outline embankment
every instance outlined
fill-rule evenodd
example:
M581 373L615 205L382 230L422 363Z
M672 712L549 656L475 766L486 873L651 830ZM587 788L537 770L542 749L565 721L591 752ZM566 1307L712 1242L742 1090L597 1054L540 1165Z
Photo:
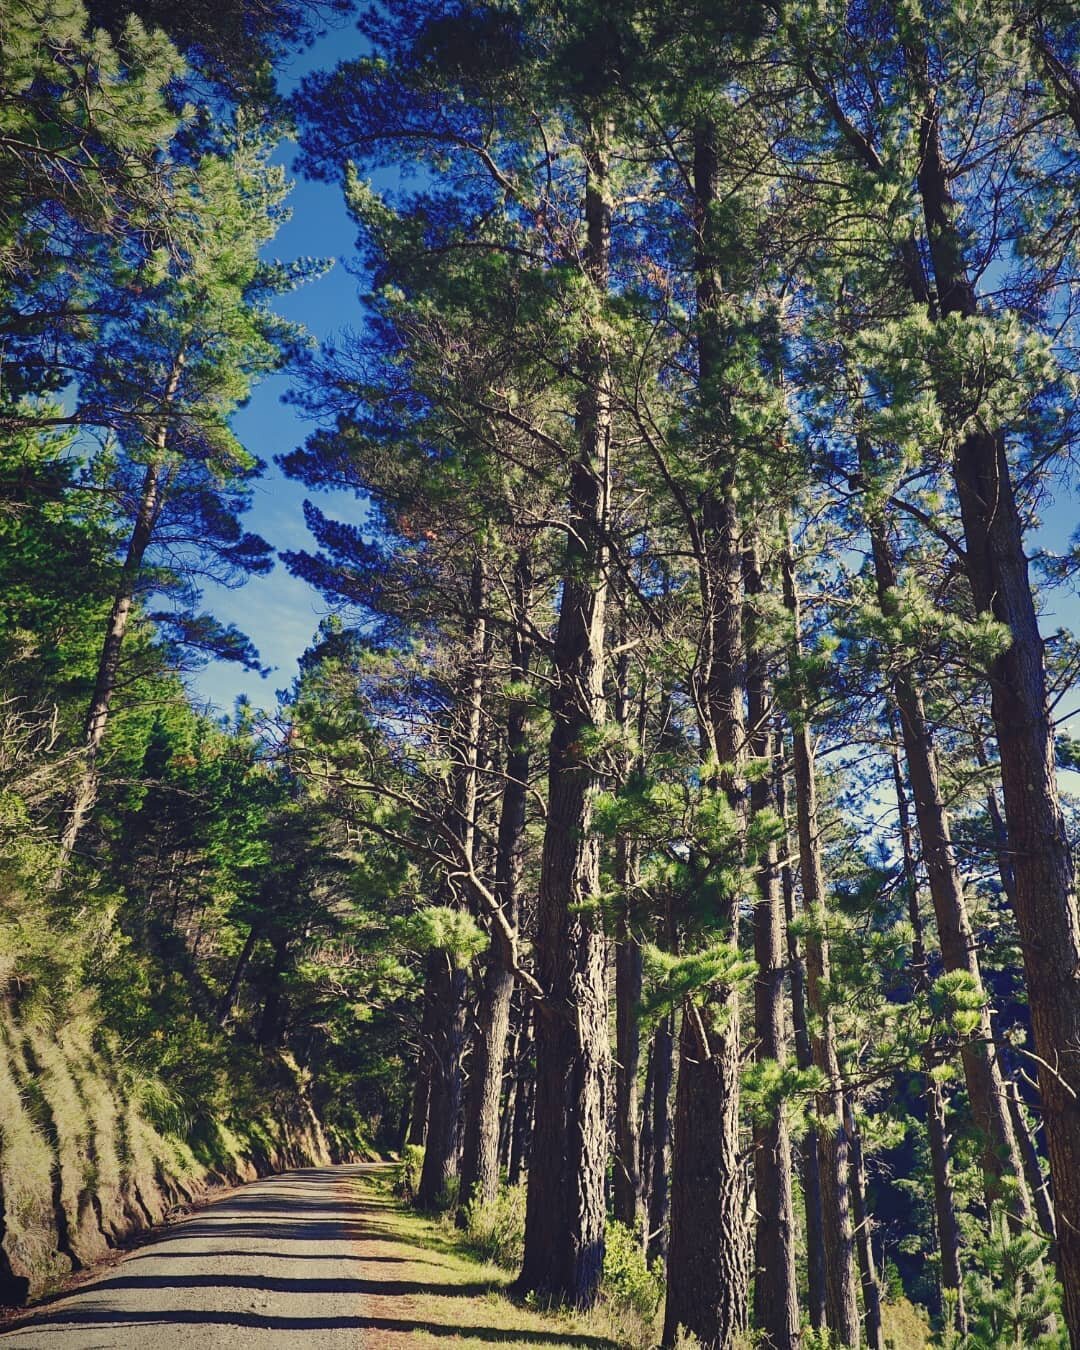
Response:
M22 1304L99 1259L139 1230L161 1222L172 1207L192 1202L214 1185L234 1184L287 1168L353 1160L366 1152L358 1141L329 1136L312 1107L303 1075L288 1055L249 1056L247 1077L232 1109L182 1110L163 1083L137 1068L135 1057L100 1025L91 1003L57 1023L22 1020L10 1001L0 1001L0 1304Z

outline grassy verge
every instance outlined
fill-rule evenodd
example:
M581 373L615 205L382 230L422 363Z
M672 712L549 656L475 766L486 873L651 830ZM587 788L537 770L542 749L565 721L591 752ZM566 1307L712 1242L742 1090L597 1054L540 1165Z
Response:
M453 1227L448 1216L432 1219L414 1211L394 1192L395 1167L370 1171L356 1182L364 1216L359 1256L368 1262L366 1280L384 1283L386 1295L365 1296L364 1315L372 1320L372 1330L364 1333L365 1350L400 1350L451 1345L459 1349L503 1345L547 1347L589 1347L593 1350L650 1350L659 1342L663 1292L650 1282L631 1234L617 1225L609 1226L609 1250L599 1305L588 1314L545 1310L510 1299L508 1288L520 1263L524 1196L504 1189L498 1201L475 1216L466 1234ZM883 1307L885 1345L898 1350L930 1346L932 1335L922 1311L902 1298ZM697 1342L683 1333L677 1344L687 1350ZM750 1333L738 1343L747 1350L758 1342ZM485 1252L498 1255L502 1265L485 1259Z
M468 1249L467 1240L442 1223L409 1210L393 1193L391 1169L368 1174L356 1182L365 1213L358 1253L367 1266L367 1279L384 1281L388 1293L365 1295L364 1315L372 1322L371 1332L365 1330L364 1343L373 1350L411 1350L452 1344L458 1350L501 1345L599 1350L621 1350L629 1344L610 1309L602 1307L587 1314L544 1310L514 1301L506 1293L513 1276L507 1270L477 1259Z

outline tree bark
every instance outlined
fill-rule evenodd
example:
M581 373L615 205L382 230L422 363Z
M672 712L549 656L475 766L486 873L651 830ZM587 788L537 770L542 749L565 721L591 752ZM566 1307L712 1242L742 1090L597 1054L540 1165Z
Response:
M526 1009L521 1041L525 1049L519 1048L516 1083L514 1090L515 1099L513 1128L508 1167L508 1183L512 1186L520 1184L527 1165L532 1128L534 1079L530 1065L531 1045L528 1027L528 1009Z
M499 1110L512 995L514 987L513 954L503 934L492 931L473 1053L462 1158L457 1223L464 1227L467 1205L474 1199L490 1204L498 1188ZM528 702L515 697L508 708L506 731L506 776L502 796L496 848L494 895L511 929L516 931L530 759L528 740ZM514 582L515 625L511 643L511 683L519 687L528 679L532 648L527 636L531 591L531 569L528 555L523 552L516 562Z
M705 1020L715 1009L699 1010L691 1000L684 1005L680 1038L671 1183L671 1213L663 1345L673 1346L680 1327L692 1332L706 1350L726 1350L747 1330L747 1296L752 1258L748 1212L750 1193L747 1170L739 1151L739 1040L736 1001L721 1003L714 1011L722 1021L708 1026Z
M218 1006L217 1013L218 1026L224 1029L231 1016L240 988L243 977L260 935L259 924L252 923L240 953L234 966L229 985Z
M638 1135L638 1167L642 1188L642 1202L646 1216L645 1242L648 1247L648 1213L650 1204L653 1143L652 1129L655 1064L654 1037L650 1037L646 1055L646 1068L641 1107L641 1117Z
M850 1151L851 1167L851 1189L865 1317L866 1343L870 1350L883 1350L880 1291L872 1242L872 1224L867 1205L865 1169L861 1139L849 1098L845 1098L846 1127L851 1143Z
M1004 625L1010 642L990 668L991 711L998 743L1004 803L1015 877L1015 912L1025 970L1054 1199L1065 1316L1073 1346L1080 1346L1080 931L1072 850L1058 797L1053 728L1048 706L1043 648L1023 544L1023 530L1002 433L975 429L962 436L955 452L954 473L964 530L968 573L976 608ZM978 315L976 292L967 272L940 136L937 106L929 86L924 53L907 53L923 97L918 182L941 317L968 320Z
M945 1098L941 1085L927 1069L925 1086L928 1137L934 1190L934 1208L939 1248L943 1304L950 1298L954 1304L953 1326L960 1335L966 1335L967 1325L963 1294L960 1237L953 1184L949 1164L949 1146ZM930 982L921 911L913 830L895 730L893 725L892 766L901 836L905 888L912 933L912 988L914 994L925 993Z
M500 1107L504 1057L510 1021L510 1008L515 978L502 958L492 956L486 964L471 1058L469 1090L467 1096L456 1222L459 1227L466 1226L468 1205L473 1202L486 1204L494 1200L498 1188Z
M642 1183L639 1161L639 1109L637 1083L639 1064L638 1006L642 990L642 952L624 917L621 923L615 949L616 1016L615 1151L613 1182L613 1214L616 1219L636 1232L641 1230L642 1212Z
M921 693L910 668L893 661L890 673L891 688L898 713L923 861L935 917L942 959L946 972L966 972L979 991L983 991L976 941L967 911L962 883L952 841L948 813L941 796L937 759ZM961 1058L974 1121L981 1139L980 1155L987 1203L990 1207L1004 1198L1003 1178L1012 1177L1016 1183L1013 1202L1020 1220L1028 1220L1031 1210L995 1047L989 1004L984 995L979 1036L961 1047ZM869 523L878 602L884 616L896 615L898 577L884 517L875 513ZM860 462L869 464L869 446L860 441Z
M256 1032L256 1042L262 1050L271 1049L280 1044L285 999L283 982L289 956L289 940L285 933L276 933L272 938L274 956L268 987Z
M642 950L632 930L631 917L632 892L637 880L637 841L624 835L616 841L616 879L619 887L621 912L618 917L615 947L615 989L616 1027L613 1195L612 1216L635 1232L642 1232L642 1182L639 1159L640 1136L638 1086L640 1051L638 1011L642 990ZM629 735L632 703L629 676L630 665L628 653L620 655L616 685L615 718L625 738ZM621 776L625 779L631 768L626 763Z
M432 1058L432 1040L434 1033L434 983L431 972L432 957L429 953L425 969L424 998L419 1035L419 1045L407 1143L414 1146L423 1146L426 1139L431 1092Z
M60 855L53 884L59 884L94 801L97 789L97 759L108 723L111 704L119 672L121 654L128 627L138 581L175 468L168 460L168 424L162 422L154 433L133 526L99 657L94 689L84 726L85 757L60 842ZM175 399L185 364L182 348L174 360L162 393L162 404L168 407Z
M433 993L428 1116L424 1161L416 1200L421 1208L433 1210L446 1204L451 1180L458 1175L459 1132L467 1035L466 994L469 977L450 951L434 951L427 967ZM461 858L470 866L474 863L484 687L487 659L487 579L485 558L479 552L473 560L469 592L467 679L460 726L452 740L456 761L453 771L453 795L446 829L458 844ZM446 885L447 898L456 900L452 886ZM509 987L505 994L508 1009Z
M797 1291L791 1148L783 1101L777 1101L766 1120L755 1120L753 1134L755 1203L758 1215L755 1244L755 1320L764 1333L763 1344L775 1350L787 1350L800 1344L800 1324ZM776 844L770 841L756 865L757 900L754 907L753 928L757 974L754 985L755 1057L759 1063L771 1062L781 1067L787 1060L784 1002L785 960L781 885ZM775 750L769 724L773 713L765 653L761 645L759 616L753 611L754 599L764 591L757 547L753 544L744 554L744 573L747 602L747 708L751 753L757 761L775 762ZM751 816L775 808L772 771L756 776L750 791Z
M521 1023L521 1008L512 993L511 1004L509 1045L504 1068L503 1101L499 1135L499 1165L502 1171L508 1172L515 1121L515 1109L518 1068L523 1042Z
M1056 1236L1053 1207L1047 1178L1044 1174L1041 1160L1032 1128L1025 1113L1023 1099L1015 1078L1008 1078L1006 1082L1006 1093L1015 1131L1024 1165L1027 1182L1033 1198L1036 1216L1043 1231L1052 1241L1056 1261Z
M670 1201L670 1168L672 1145L672 1127L670 1101L674 1064L674 1013L668 1013L654 1032L651 1053L653 1077L650 1116L651 1145L648 1172L648 1219L647 1256L650 1264L666 1261L668 1249Z
M804 908L810 922L806 950L808 1004L813 1021L811 1044L813 1062L825 1078L826 1086L817 1101L819 1166L821 1184L828 1326L844 1346L859 1346L860 1330L849 1185L849 1143L844 1121L843 1088L828 993L830 973L825 881L820 844L813 745L804 700L799 693L792 712L792 744L800 866ZM785 604L792 619L790 666L793 688L799 690L800 634L800 610L792 559L789 551L783 561Z
M795 896L794 877L790 861L791 845L788 824L786 777L781 763L776 773L776 798L777 810L784 824L784 860L781 869L787 951L787 963L791 996L793 1037L797 1065L802 1070L812 1068L813 1060L806 1005L806 969L795 933ZM806 1255L808 1286L808 1311L812 1328L820 1333L826 1326L826 1284L822 1200L817 1129L811 1126L801 1141L799 1166L804 1198Z
M445 1205L451 1181L457 1176L456 1134L462 1096L462 1068L466 1039L466 1008L467 972L456 963L451 953L438 949L430 952L427 969L428 987L431 991L433 1032L430 1044L430 1087L424 1161L415 1202L422 1209L433 1210Z
M681 1325L709 1347L724 1350L745 1327L750 1251L747 1174L739 1152L740 1023L737 992L716 989L703 1007L691 999L684 1002L674 1129L665 1342L671 1345ZM719 191L719 160L715 124L702 118L694 131L694 261L698 316L699 391L704 427L704 456L711 480L701 497L701 542L698 565L702 603L701 652L692 685L709 785L725 793L744 829L746 803L740 768L745 757L742 547L736 496L736 457L729 441L725 400L716 388L724 362L724 337L720 316L721 288L715 214ZM737 914L733 896L717 919L729 925L732 942L737 937Z
M607 352L602 338L592 333L584 340L579 360L584 383L577 410L578 456L573 466L569 502L569 528L552 668L548 801L537 909L537 974L545 993L536 1017L536 1096L526 1212L524 1261L516 1290L580 1307L592 1306L597 1296L604 1256L607 1079L609 1058L605 942L598 906L600 846L590 829L596 770L590 759L589 736L603 722L607 540L611 466L611 394ZM605 126L589 128L585 158L586 278L599 298L607 293L611 218Z

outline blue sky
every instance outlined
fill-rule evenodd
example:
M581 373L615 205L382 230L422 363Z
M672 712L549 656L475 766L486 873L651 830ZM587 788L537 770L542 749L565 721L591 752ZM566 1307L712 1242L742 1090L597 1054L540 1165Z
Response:
M253 640L271 674L265 678L229 663L214 661L188 678L196 697L227 712L242 693L258 706L273 706L276 691L290 686L299 660L328 606L310 586L291 576L279 560L269 576L252 578L235 591L209 583L204 590L204 607L224 622L234 623ZM316 339L324 339L344 327L360 325L357 283L342 264L352 256L355 235L338 186L296 179L290 202L292 217L267 250L267 255L285 260L306 255L338 260L326 276L280 299L275 307L288 319L302 322ZM313 542L303 520L302 505L309 489L284 477L274 459L302 444L311 428L296 409L281 402L291 380L281 374L258 385L249 403L232 419L242 443L267 463L267 471L255 488L253 505L244 522L247 528L262 535L279 551L309 547ZM287 92L307 71L331 65L361 50L361 36L350 27L334 30L281 70L279 84ZM333 501L332 512L343 519L363 520L364 503L342 493ZM288 142L279 150L278 160L289 167L296 151Z

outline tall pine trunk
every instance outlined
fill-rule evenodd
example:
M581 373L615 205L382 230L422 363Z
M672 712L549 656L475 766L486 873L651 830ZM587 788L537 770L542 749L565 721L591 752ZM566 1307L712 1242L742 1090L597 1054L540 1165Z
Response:
M1052 1201L1032 1127L1025 1111L1025 1104L1016 1079L1011 1077L1006 1080L1005 1087L1011 1116L1022 1158L1029 1189L1032 1195L1037 1219L1044 1233L1053 1240L1054 1258L1056 1262L1056 1233Z
M941 1085L928 1068L925 1084L927 1125L934 1193L934 1208L940 1260L940 1274L943 1304L951 1300L954 1309L953 1324L958 1334L966 1334L966 1317L963 1295L960 1235L950 1166L945 1098ZM925 994L929 987L929 971L919 898L914 834L895 730L893 725L892 766L901 836L905 891L912 932L911 970L913 995Z
M431 1090L431 1083L433 1060L432 1047L434 1007L434 981L431 969L432 957L429 953L425 969L424 995L420 1026L415 1079L413 1087L407 1143L414 1146L423 1146L426 1140Z
M431 1004L430 1067L427 1131L423 1166L416 1201L424 1209L435 1209L446 1203L451 1180L458 1176L459 1127L462 1103L464 1064L467 1042L467 974L451 951L433 951L427 967ZM470 577L467 678L460 726L451 737L455 763L452 771L453 795L446 829L459 846L461 860L471 867L474 860L484 685L487 656L487 625L486 621L487 577L484 557L477 553ZM456 898L448 887L450 900Z
M429 1045L429 1090L424 1160L416 1200L421 1209L435 1209L445 1204L452 1180L457 1176L456 1137L458 1118L461 1110L463 1063L466 1045L466 1012L467 972L457 964L452 953L435 949L429 955L427 966L427 993L431 1000L433 1030Z
M812 1068L813 1060L806 1001L806 970L795 931L795 886L790 856L792 851L787 810L786 776L781 762L776 777L776 806L784 827L783 850L785 857L781 870L787 950L787 964L791 998L793 1039L797 1065L802 1071ZM800 1142L799 1170L804 1200L808 1311L811 1327L817 1332L826 1327L826 1284L822 1200L817 1130L811 1125Z
M228 986L218 1005L216 1012L216 1019L220 1028L225 1028L232 1014L241 986L242 981L255 948L261 934L261 925L256 921L250 925L247 937L234 965Z
M642 1182L639 1157L640 1135L638 1084L640 1049L638 1009L642 991L642 949L631 928L631 896L637 877L637 845L633 837L620 836L616 844L616 879L620 892L621 911L618 917L615 947L615 996L616 1026L614 1144L612 1209L614 1218L636 1232L641 1231L642 1207ZM629 735L632 703L629 681L629 654L620 654L616 684L615 717L626 742ZM621 776L625 778L631 767L627 763Z
M998 743L1004 804L1015 880L1015 914L1023 957L1053 1190L1065 1316L1073 1346L1080 1346L1080 931L1072 850L1058 796L1053 726L1049 712L1043 647L1023 543L1023 530L1002 432L973 428L957 444L953 466L965 538L968 574L977 610L992 615L1008 631L1009 643L990 665L991 711ZM915 78L923 93L918 187L925 219L940 314L945 319L974 319L978 312L976 293L965 266L963 243L956 228L957 210L941 145L936 101L929 86L924 53L908 52ZM963 390L941 391L955 398Z
M758 1216L755 1243L755 1319L764 1334L763 1344L775 1350L786 1350L799 1344L800 1326L797 1290L791 1147L783 1100L771 1105L768 1118L755 1121L753 1136L755 1201ZM788 1058L784 1013L786 964L784 946L783 900L776 843L770 840L756 865L757 898L752 919L757 973L754 986L754 1024L757 1062L783 1066ZM774 737L769 726L773 713L765 652L762 648L760 615L753 612L754 599L764 591L757 546L751 546L745 553L744 572L748 609L747 712L753 758L771 764L775 758ZM775 809L773 773L756 776L750 790L751 815Z
M85 756L60 841L60 856L54 881L58 884L95 800L97 788L97 760L104 737L119 673L121 654L129 623L139 578L176 467L168 459L168 423L162 422L154 434L142 483L134 521L99 657L94 689L84 726ZM162 395L162 403L166 408L175 400L186 361L182 348L173 362Z
M849 1182L849 1143L844 1119L843 1088L828 993L830 971L825 880L821 851L813 745L804 698L798 693L792 713L792 745L798 839L804 910L810 923L806 941L807 993L812 1022L811 1046L814 1065L821 1071L826 1084L817 1101L819 1166L821 1188L826 1284L826 1308L828 1325L843 1346L859 1346L860 1330ZM793 563L789 552L784 559L784 597L792 626L790 670L793 689L800 690L800 610Z
M881 1298L872 1240L872 1223L868 1208L866 1193L867 1189L862 1143L850 1099L845 1096L845 1123L850 1142L851 1190L865 1318L866 1343L870 1350L884 1350L881 1314Z
M747 1296L752 1258L748 1218L749 1193L747 1171L739 1147L739 1037L737 1001L733 1000L701 1009L688 999L683 1009L675 1108L667 1287L663 1340L664 1346L674 1345L680 1327L692 1332L706 1350L727 1350L747 1328ZM711 1025L706 1018L724 1019Z
M501 1171L508 1172L514 1127L517 1075L517 1067L522 1045L520 1009L512 994L511 1003L509 1039L503 1078L502 1104L499 1128L498 1162Z
M636 1232L641 1228L643 1194L639 1157L640 1127L637 1082L639 1066L639 1041L638 1008L642 990L642 952L624 915L620 922L615 949L616 1019L615 1142L613 1184L613 1217Z
M739 1145L741 1039L737 992L720 989L700 1008L694 998L684 1001L675 1110L664 1341L671 1345L681 1325L712 1350L725 1350L746 1327L750 1256L747 1176ZM694 688L704 752L715 761L715 790L724 791L741 821L746 817L739 767L745 756L742 552L736 493L736 456L727 438L722 398L715 388L724 360L717 230L719 166L715 125L705 118L694 127L694 239L698 324L699 389L705 440L704 455L711 479L702 496L698 565L702 598L702 648ZM732 942L738 933L734 896L716 918L729 925Z
M531 1065L532 1045L530 1009L526 1007L524 1012L516 1066L516 1077L514 1088L513 1126L511 1135L508 1168L508 1183L512 1186L518 1185L523 1178L528 1160L529 1147L531 1140L534 1097L534 1076Z
M590 333L583 342L579 360L583 386L577 410L578 455L573 466L569 500L569 528L552 668L548 801L537 909L536 955L538 978L545 992L536 1014L536 1095L526 1211L524 1259L517 1290L581 1307L591 1306L598 1293L604 1254L607 1078L609 1061L605 942L599 911L599 842L589 831L597 772L590 760L590 736L603 723L607 541L611 464L611 399L607 352L602 338ZM585 158L586 277L599 300L607 293L610 222L606 128L592 127Z
M983 990L976 940L968 915L947 812L940 789L937 757L920 690L907 664L895 664L889 677L899 719L922 855L935 917L942 960L946 972L965 972L979 991ZM1000 1201L1009 1189L1017 1215L1026 1221L1031 1208L996 1051L989 1006L984 998L978 1037L960 1048L965 1081L981 1143L980 1155L988 1206ZM871 547L879 606L886 617L898 614L897 571L884 517L879 512L870 519ZM866 467L870 460L870 448L860 440L860 460ZM1012 1178L1011 1188L1001 1185L1004 1177Z
M651 1054L652 1088L649 1103L649 1132L651 1144L648 1156L648 1210L646 1251L650 1264L665 1261L668 1249L670 1202L670 1174L672 1143L672 1126L670 1102L674 1065L674 1013L667 1013L653 1034Z
M514 980L512 952L502 932L492 931L473 1051L460 1176L458 1224L464 1226L467 1206L474 1198L484 1204L494 1200L498 1184L500 1100ZM506 776L502 796L496 847L494 895L511 929L516 931L530 761L528 741L528 702L523 698L513 698L507 712L506 739ZM511 684L520 688L528 678L531 654L527 633L531 593L531 568L527 553L521 553L516 563L514 579L515 622L511 642Z

